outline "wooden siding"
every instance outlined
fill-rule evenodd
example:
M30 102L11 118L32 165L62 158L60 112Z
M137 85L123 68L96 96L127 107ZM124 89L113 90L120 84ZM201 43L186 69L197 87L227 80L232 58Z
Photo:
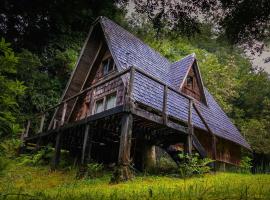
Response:
M187 78L183 81L185 81L183 86L182 88L182 92L190 96L191 96L200 101L202 100L202 93L200 89L198 84L198 80L196 74L194 70L194 67L192 66L189 72L187 77L189 76L193 78L193 87L189 86L188 86L187 82Z
M121 105L123 104L124 98L124 85L122 80L120 76L117 78L112 80L102 85L101 85L94 90L89 91L86 95L82 100L77 102L76 108L73 113L71 118L70 121L74 121L82 119L94 113L95 102L100 99L101 99L110 94L116 93L116 106ZM117 71L116 67L108 74L104 76L102 62L111 56L110 51L109 53L108 47L107 49L102 57L102 58L98 64L98 66L93 68L94 72L90 73L90 77L88 77L85 87L88 87L96 83L97 83L107 77L112 75L116 73Z
M219 161L236 165L239 165L241 157L241 147L238 145L227 140L221 138L217 138L217 143L216 148L217 148L216 152L217 152L216 156L216 160ZM206 151L208 156L211 158L213 158L212 151L212 138L211 134L205 131L201 130L195 129L195 134Z

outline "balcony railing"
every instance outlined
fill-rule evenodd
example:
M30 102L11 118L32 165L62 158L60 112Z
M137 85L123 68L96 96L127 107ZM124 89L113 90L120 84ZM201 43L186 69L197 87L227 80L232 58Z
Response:
M80 98L85 98L88 92L97 88L117 78L122 77L125 85L125 89L123 105L130 105L136 103L142 104L152 109L160 112L163 118L164 124L166 124L169 117L185 122L190 128L192 125L192 107L196 105L193 104L193 98L187 96L153 76L146 73L142 70L136 67L129 67L129 68L108 77L96 83L74 95L62 101L56 105L44 111L29 118L26 124L25 130L22 134L22 138L49 131L54 130L63 126L68 123L67 111L69 103L77 100ZM59 121L55 120L57 114ZM84 116L89 118L89 115ZM184 107L188 109L183 109Z

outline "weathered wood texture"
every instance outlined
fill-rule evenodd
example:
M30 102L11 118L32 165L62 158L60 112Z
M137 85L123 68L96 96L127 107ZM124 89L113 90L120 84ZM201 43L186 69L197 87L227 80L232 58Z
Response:
M122 116L121 123L121 127L120 144L119 149L118 164L120 168L121 173L120 178L122 180L128 180L132 175L131 176L130 166L129 166L131 161L130 156L132 134L133 124L133 118L132 114L128 113L126 113Z
M110 94L112 94L116 93L116 106L121 105L123 104L124 100L124 86L123 81L121 77L118 77L106 83L105 83L90 91L79 101L77 101L77 104L74 110L71 118L70 121L74 121L79 120L91 115L92 114L94 114L95 102L100 99L101 99ZM117 72L116 68L108 74L106 75L103 74L103 69L102 62L106 59L111 56L110 52L107 50L102 57L102 59L97 64L96 62L97 66L94 66L94 71L96 67L96 69L95 73L89 73L91 74L89 75L93 77L88 77L88 82L86 82L85 86L86 88L92 85L101 81L105 78L113 75Z
M186 79L182 88L182 92L190 96L191 96L200 101L202 100L202 94L199 86L197 77L194 70L194 67L191 67L190 72L189 70L188 76L192 77L193 81L193 84L192 85L188 85L187 83L187 79Z

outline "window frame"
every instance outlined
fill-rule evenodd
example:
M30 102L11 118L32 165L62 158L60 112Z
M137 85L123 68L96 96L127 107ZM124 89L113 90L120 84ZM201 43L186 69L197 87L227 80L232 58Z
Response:
M114 91L106 95L104 99L105 99L104 106L104 110L108 110L113 108L117 106L117 91ZM107 107L107 103L108 97L110 97L111 96L115 96L115 105L112 107L108 109Z
M188 75L186 80L187 84L187 87L193 89L194 89L194 77L189 75ZM191 79L191 86L189 83L189 79Z
M104 102L105 98L103 97L99 97L101 98L97 98L94 103L94 105L93 114L97 114L102 112L105 111L104 108ZM97 110L97 102L100 102L98 101L102 101L103 110L100 112L96 112Z
M107 107L106 103L108 96L114 95L115 94L116 101L115 102L115 106L111 108L109 109L111 109L117 106L117 102L118 90L114 91L113 91L109 93L108 94L96 99L95 98L93 109L92 114L97 114L102 112L108 110ZM97 103L98 101L102 101L103 109L102 111L97 113L96 111L97 105Z
M102 63L102 68L103 76L105 76L109 74L115 70L115 63L112 57L113 56L110 56L106 57L104 60L103 58L101 65ZM112 67L112 68L110 71L109 69L111 62L113 62ZM105 62L106 64L106 65L104 64Z

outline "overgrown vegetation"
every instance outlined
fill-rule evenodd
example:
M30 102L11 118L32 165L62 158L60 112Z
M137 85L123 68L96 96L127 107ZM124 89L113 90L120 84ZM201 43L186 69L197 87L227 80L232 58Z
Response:
M202 175L210 172L211 168L210 168L209 164L213 162L214 161L208 158L200 158L198 154L194 154L190 155L186 154L180 154L179 156L182 161L181 162L179 165L179 173L181 178L185 178L194 176L195 175Z
M270 179L269 175L257 175L226 173L218 173L214 175L206 175L203 177L198 177L186 179L182 179L169 177L153 176L145 176L137 175L133 180L119 184L110 184L110 178L111 174L106 174L100 178L90 179L76 179L76 170L70 170L50 171L47 166L30 166L22 165L10 160L10 166L6 169L6 173L0 178L0 199L90 199L180 199L205 199L209 200L216 199L268 199L270 195Z

